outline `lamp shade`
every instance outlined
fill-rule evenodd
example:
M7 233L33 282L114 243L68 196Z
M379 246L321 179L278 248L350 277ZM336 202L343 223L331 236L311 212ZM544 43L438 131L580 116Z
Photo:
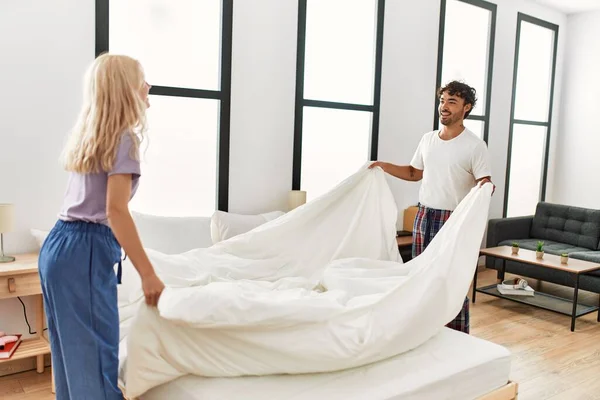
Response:
M288 206L290 211L306 203L306 191L297 190L293 190L289 192L288 197Z
M13 231L14 227L14 204L0 204L0 233L5 233Z

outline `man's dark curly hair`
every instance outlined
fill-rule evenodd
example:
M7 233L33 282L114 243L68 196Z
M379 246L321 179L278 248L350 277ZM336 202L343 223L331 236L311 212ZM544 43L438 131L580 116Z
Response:
M446 92L450 95L455 95L463 99L466 104L471 104L472 106L470 110L464 114L464 118L467 118L471 112L474 108L477 100L476 94L476 90L468 85L462 82L458 81L452 81L437 90L437 96L438 100L441 97L442 93Z

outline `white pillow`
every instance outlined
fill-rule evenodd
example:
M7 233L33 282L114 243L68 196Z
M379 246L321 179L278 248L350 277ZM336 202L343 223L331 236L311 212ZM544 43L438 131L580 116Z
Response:
M198 248L210 247L212 244L210 236L210 217L168 217L152 215L131 211L139 235L143 245L149 255L154 251L169 254L177 254ZM118 286L118 302L121 321L134 311L136 306L132 305L143 295L141 288L141 278L128 256L122 263L122 284ZM127 307L135 307L129 312L125 311ZM126 332L126 326L122 327Z
M131 213L144 247L158 251L167 254L179 254L193 249L209 247L212 245L210 227L210 217L168 217L145 214L131 211Z
M30 232L35 239L37 244L38 244L38 250L42 248L43 243L47 237L49 233L49 231L34 229L30 229Z
M144 247L153 249L166 254L173 254L182 253L193 249L209 247L213 244L211 238L210 226L211 222L209 217L165 217L139 213L131 211L131 213ZM49 232L46 230L34 229L30 229L30 232L35 239L40 250Z
M225 211L216 211L211 218L210 228L211 238L213 244L223 241L240 234L248 232L257 227L267 222L284 215L284 212L278 211L263 214L253 215L247 215L224 212Z
M166 217L144 214L132 211L131 213L144 247L149 249L168 254L179 254L197 248L209 247L212 245L210 229L210 217ZM141 288L141 281L138 274L128 257L122 264L122 284L118 286L118 299L119 307L132 303L139 297ZM50 231L31 229L31 233L40 248Z

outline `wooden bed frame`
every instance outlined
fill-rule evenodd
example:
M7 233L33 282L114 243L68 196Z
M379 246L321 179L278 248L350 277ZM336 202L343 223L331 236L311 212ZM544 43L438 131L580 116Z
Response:
M518 383L510 381L507 384L501 387L478 398L477 400L518 400ZM124 395L125 400L140 400L137 398L131 398ZM124 388L120 386L123 393L125 393Z
M506 385L499 388L483 396L478 398L477 400L518 400L518 384L515 382L509 381Z

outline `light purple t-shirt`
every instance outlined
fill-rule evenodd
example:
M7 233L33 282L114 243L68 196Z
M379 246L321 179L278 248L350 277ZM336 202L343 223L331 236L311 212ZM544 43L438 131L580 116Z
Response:
M82 221L94 223L108 224L106 212L106 201L108 176L115 174L132 174L132 182L131 199L134 196L138 186L141 173L140 165L139 161L130 156L130 151L133 144L130 134L124 134L121 139L114 162L113 169L109 172L82 174L71 172L69 176L67 188L64 198L62 208L58 219L69 221Z

